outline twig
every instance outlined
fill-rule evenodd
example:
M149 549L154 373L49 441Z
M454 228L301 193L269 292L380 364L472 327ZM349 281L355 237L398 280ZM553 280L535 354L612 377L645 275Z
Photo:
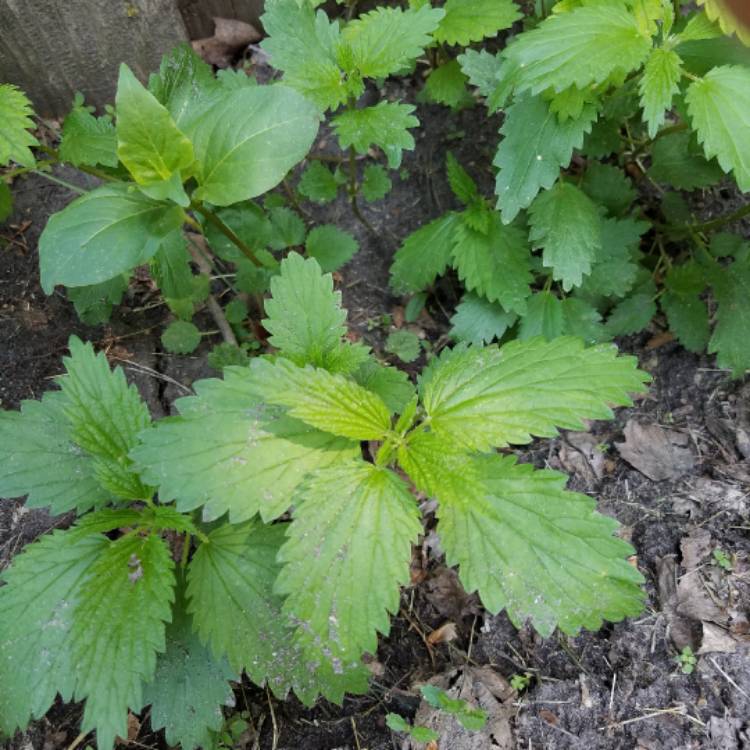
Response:
M709 659L713 665L726 680L747 699L750 699L750 695L737 684L718 664L713 657L709 657Z
M679 705L673 707L655 710L649 713L636 717L618 722L607 724L597 727L598 732L623 727L630 724L668 714L683 716L689 720L701 726L705 726L704 722L688 714L684 705Z

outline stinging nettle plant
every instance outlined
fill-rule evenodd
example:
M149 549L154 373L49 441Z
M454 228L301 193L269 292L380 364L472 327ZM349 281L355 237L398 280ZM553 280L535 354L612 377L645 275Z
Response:
M165 727L169 744L207 745L222 725L221 707L232 696L228 682L244 671L253 682L267 685L279 697L292 690L307 704L320 694L333 701L368 688L362 652L376 652L378 632L387 635L422 527L417 492L438 500L438 533L448 562L491 613L504 609L518 627L528 620L545 637L557 627L570 634L638 613L642 606L641 575L627 560L632 547L613 535L618 523L595 512L593 499L564 489L565 475L520 464L495 449L556 435L558 428L581 429L583 419L611 418L610 405L629 404L628 392L642 392L648 377L610 344L585 348L578 338L447 349L423 371L416 389L347 339L340 294L315 260L292 253L281 264L263 320L278 354L254 358L248 367L226 367L223 378L195 382L195 394L176 401L179 414L151 425L147 408L119 369L111 371L104 356L72 337L59 390L0 415L1 495L28 495L27 506L78 514L75 524L29 545L1 575L0 600L0 728L8 734L46 712L56 695L85 702L81 731L96 730L98 746L105 750L126 733L127 713L150 705L153 728Z

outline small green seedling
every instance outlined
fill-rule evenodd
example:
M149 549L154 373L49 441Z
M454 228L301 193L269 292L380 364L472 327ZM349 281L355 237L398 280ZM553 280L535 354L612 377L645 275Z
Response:
M451 698L445 691L432 685L424 685L420 689L424 699L430 705L455 717L464 728L473 731L480 731L487 722L487 715L485 711L473 707L465 700Z
M692 650L691 646L685 646L682 650L679 655L675 657L675 658L678 663L683 674L687 675L692 674L697 663L697 658Z
M522 674L515 674L511 677L510 684L513 689L517 692L520 693L527 689L531 682L533 675L529 672L525 672Z
M416 725L411 725L405 718L398 714L394 713L390 713L386 715L386 723L388 727L394 731L407 734L413 740L419 743L427 743L438 739L439 735L437 732L427 727Z

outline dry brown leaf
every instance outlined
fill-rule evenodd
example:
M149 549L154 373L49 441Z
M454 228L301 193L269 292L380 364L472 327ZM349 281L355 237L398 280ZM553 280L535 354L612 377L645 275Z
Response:
M450 568L441 567L424 583L427 599L437 612L449 621L460 622L465 616L478 615L481 611L481 606L476 596L467 594L460 582L456 571Z
M261 36L257 29L250 24L234 19L214 18L215 26L214 36L192 41L192 46L195 52L208 63L223 68L229 67L236 53L250 44L260 40Z
M694 456L688 445L689 440L688 436L674 430L669 430L655 424L643 425L630 419L626 424L624 430L625 442L615 444L621 456L636 469L653 481L660 481L668 479L676 479L691 471L694 467Z
M441 643L447 643L456 639L457 635L457 631L455 623L451 622L447 622L435 630L427 637L427 642L431 645L437 645Z

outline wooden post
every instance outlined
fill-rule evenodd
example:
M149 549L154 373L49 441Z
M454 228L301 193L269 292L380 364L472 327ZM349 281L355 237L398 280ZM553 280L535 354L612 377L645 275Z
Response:
M0 82L14 83L23 89L33 101L38 114L45 116L61 116L69 110L75 91L81 91L89 104L99 107L113 102L119 64L125 61L143 82L149 73L157 69L162 55L188 36L175 0L0 0Z

